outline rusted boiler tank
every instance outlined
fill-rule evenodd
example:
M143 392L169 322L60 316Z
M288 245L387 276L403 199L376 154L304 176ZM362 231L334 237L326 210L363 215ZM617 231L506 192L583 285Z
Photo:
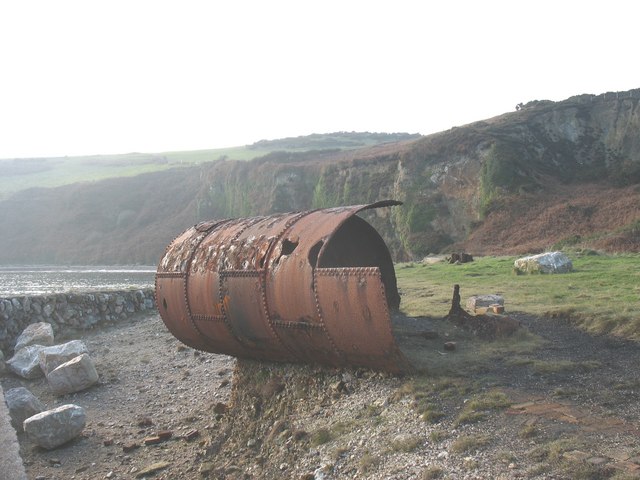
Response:
M185 231L170 244L159 264L156 277L156 299L161 316L169 330L182 342L196 349L261 360L316 363L333 366L353 365L394 372L408 369L408 363L396 344L392 331L390 311L398 308L400 301L392 259L384 241L372 226L356 214L364 210L399 205L397 201L383 201L378 203L251 218L203 222Z

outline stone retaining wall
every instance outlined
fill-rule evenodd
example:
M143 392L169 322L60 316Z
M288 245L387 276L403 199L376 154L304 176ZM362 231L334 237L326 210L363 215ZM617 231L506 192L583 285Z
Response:
M16 339L27 325L38 322L46 322L51 324L55 334L68 329L75 329L86 330L103 323L113 323L125 319L138 312L155 309L154 293L153 289L104 292L56 294L43 296L26 296L10 298L0 298L0 347L7 358L12 354Z

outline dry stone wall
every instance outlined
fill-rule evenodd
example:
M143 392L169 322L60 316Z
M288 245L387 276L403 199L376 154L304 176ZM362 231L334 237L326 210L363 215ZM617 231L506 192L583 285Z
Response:
M28 296L9 298L0 298L0 347L7 358L12 354L16 339L25 328L30 324L38 322L46 322L51 324L56 335L64 330L77 329L83 330L92 328L103 323L114 323L125 319L138 312L150 310L155 308L154 295L154 289L105 292L93 293L70 293L41 296Z

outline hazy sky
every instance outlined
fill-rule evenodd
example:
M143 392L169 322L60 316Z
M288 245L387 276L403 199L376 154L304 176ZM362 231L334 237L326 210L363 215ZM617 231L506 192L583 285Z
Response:
M639 1L485 0L294 1L84 0L0 0L0 158L199 149L243 145L259 140L337 131L356 131L432 133L513 110L517 103L538 99L561 100L576 94L627 90L640 87L640 62L638 58Z

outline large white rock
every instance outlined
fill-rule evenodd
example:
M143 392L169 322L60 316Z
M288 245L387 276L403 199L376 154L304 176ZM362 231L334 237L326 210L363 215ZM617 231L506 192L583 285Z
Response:
M39 364L39 352L46 347L41 345L31 345L21 349L10 359L6 363L9 370L23 378L32 379L44 376Z
M23 423L23 427L26 434L30 441L46 449L53 449L77 437L82 431L86 423L86 417L83 407L71 404L67 404L51 410L44 411L26 419Z
M17 431L21 432L23 428L23 424L24 420L32 416L45 410L45 406L40 402L38 398L27 389L23 387L18 387L6 391L5 396L5 401L9 410L12 425Z
M84 353L61 365L56 368L47 375L47 380L53 393L57 395L62 395L83 390L90 387L98 381L98 375L92 360L88 354Z
M572 263L568 256L561 252L556 251L525 257L515 260L514 265L515 269L524 273L566 273L572 271L573 268Z
M30 324L25 329L17 338L14 350L16 352L25 347L31 345L38 345L49 346L54 344L54 336L51 324L44 322L40 322L38 323Z
M39 364L45 375L47 375L56 368L66 362L84 353L88 353L88 350L84 342L77 340L73 340L63 344L47 347L41 350L39 354Z

